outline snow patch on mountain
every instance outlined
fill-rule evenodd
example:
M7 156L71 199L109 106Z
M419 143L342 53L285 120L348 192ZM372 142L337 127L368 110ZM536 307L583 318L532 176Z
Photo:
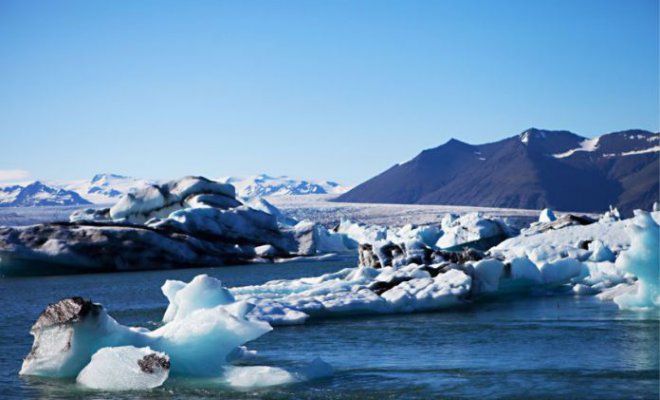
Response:
M18 185L11 186L5 187L0 187L0 206L8 206L15 201L17 197L23 188L22 186Z
M65 189L74 191L83 197L96 204L115 204L123 194L129 193L144 188L153 183L148 180L107 173L95 175L91 180L81 180L65 183L62 185Z
M590 139L586 139L580 143L580 147L573 149L567 151L559 154L554 154L553 157L558 158L563 158L568 157L577 152L591 152L595 151L598 147L600 137Z

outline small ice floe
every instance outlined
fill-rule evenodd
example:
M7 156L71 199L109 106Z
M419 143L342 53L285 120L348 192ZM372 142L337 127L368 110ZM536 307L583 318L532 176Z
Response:
M325 378L333 375L333 368L318 357L310 363L300 368L289 371L278 367L262 366L235 366L227 367L223 377L224 382L231 386L239 388L251 388L266 387L298 383L311 380Z

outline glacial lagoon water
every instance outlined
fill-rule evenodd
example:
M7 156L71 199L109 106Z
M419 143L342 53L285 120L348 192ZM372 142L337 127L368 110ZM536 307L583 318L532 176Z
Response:
M311 321L302 326L280 327L247 345L258 352L255 364L288 368L310 361L318 355L334 367L335 373L331 378L283 387L238 390L220 386L213 388L192 380L170 379L163 387L147 392L110 393L80 389L72 380L55 380L18 377L18 370L32 343L29 328L47 304L68 296L79 295L103 304L114 318L123 324L155 327L162 316L167 303L159 288L166 279L189 280L197 274L206 273L222 280L226 286L257 284L276 279L318 275L353 265L353 261L242 266L205 269L23 278L0 278L0 399L304 399L491 398L550 399L587 398L610 399L657 399L659 395L659 363L660 321L657 310L643 313L618 310L614 304L569 294L503 298L442 312L384 316L368 316Z

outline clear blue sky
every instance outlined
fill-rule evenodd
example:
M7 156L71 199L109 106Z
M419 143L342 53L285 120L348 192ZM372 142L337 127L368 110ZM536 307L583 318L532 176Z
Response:
M24 170L39 179L86 178L97 172L113 172L148 178L172 178L187 174L213 176L269 173L356 183L453 137L472 143L487 142L518 133L529 127L566 129L588 136L630 128L658 130L658 1L640 0L363 1L60 1L0 0L0 170Z

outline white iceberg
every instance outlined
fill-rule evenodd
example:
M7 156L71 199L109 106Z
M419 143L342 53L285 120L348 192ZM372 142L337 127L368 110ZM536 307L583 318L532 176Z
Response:
M630 248L620 254L615 263L616 269L635 275L638 283L635 292L622 294L613 298L614 302L622 309L640 309L654 307L660 305L660 298L658 292L660 264L660 254L659 250L660 238L660 226L649 214L641 213L634 218L634 222L627 228L631 238Z
M92 355L102 348L127 346L148 347L155 351L165 353L171 360L171 374L195 376L217 376L221 373L228 357L236 348L269 332L272 328L265 322L247 320L245 316L253 307L246 303L233 301L233 297L221 286L220 282L207 276L201 276L194 279L192 289L201 289L185 291L185 287L175 288L176 284L164 284L164 291L169 296L173 295L175 303L166 312L168 322L156 330L151 331L141 328L132 328L121 325L106 313L102 306L79 298L65 299L48 307L41 315L30 331L35 338L32 350L24 360L20 374L53 377L75 377L90 362ZM209 295L198 297L198 293Z
M231 362L239 360L243 361L255 358L255 353L241 345L261 336L272 329L268 323L245 317L254 306L242 301L236 301L231 293L218 280L201 274L188 283L168 280L161 288L170 302L163 319L165 323L159 328L152 331L142 328L129 328L118 323L106 313L102 306L79 298L65 299L48 307L40 316L30 332L36 337L32 349L25 359L20 374L62 378L75 377L78 383L88 388L107 390L144 390L160 386L172 375L205 378L207 383L220 382L238 387L260 387L300 382L332 375L332 367L319 359L291 371L269 366L231 366Z

